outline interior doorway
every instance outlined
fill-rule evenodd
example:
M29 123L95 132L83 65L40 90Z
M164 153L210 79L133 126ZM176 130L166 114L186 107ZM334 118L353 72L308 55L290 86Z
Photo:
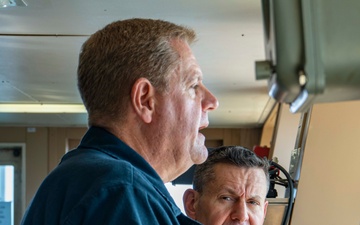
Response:
M25 188L24 183L25 183L23 167L24 163L25 155L24 157L25 149L25 144L4 144L0 143L0 225L11 225L20 224L21 217L24 211L24 194Z

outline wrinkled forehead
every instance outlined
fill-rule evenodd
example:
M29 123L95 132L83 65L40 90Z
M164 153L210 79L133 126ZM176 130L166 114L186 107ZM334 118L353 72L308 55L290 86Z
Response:
M261 168L246 168L224 163L219 163L214 166L213 170L214 174L211 182L215 187L220 189L226 187L230 187L235 190L251 190L262 193L266 195L267 191L267 181L266 176L264 172Z

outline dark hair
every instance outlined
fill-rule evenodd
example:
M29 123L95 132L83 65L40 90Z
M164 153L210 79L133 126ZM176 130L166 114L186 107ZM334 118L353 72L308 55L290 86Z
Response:
M162 92L167 89L170 76L176 68L180 62L180 55L172 46L172 40L181 40L189 44L193 42L196 36L194 31L186 27L177 25L169 22L160 20L144 19L135 18L131 19L113 22L95 33L83 44L79 57L78 76L78 88L83 101L89 115L89 125L94 121L106 117L112 120L117 120L121 119L126 111L126 104L130 99L131 88L136 80L142 77L147 78L158 91Z
M219 163L224 163L234 165L243 168L259 168L263 170L265 174L267 181L267 188L269 188L269 184L270 180L269 175L269 163L267 159L260 158L252 151L248 149L241 146L223 146L210 150L209 155L206 161L202 164L196 166L195 168L193 180L193 188L201 194L204 186L211 180L215 179L214 174L214 166Z

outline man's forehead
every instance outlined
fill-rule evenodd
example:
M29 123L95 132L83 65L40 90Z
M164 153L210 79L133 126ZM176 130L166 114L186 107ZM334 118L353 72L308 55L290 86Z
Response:
M214 166L214 171L213 184L217 184L218 188L229 188L229 185L235 188L258 188L262 190L267 190L267 182L266 177L264 171L260 168L246 168L228 164L224 163L220 163Z

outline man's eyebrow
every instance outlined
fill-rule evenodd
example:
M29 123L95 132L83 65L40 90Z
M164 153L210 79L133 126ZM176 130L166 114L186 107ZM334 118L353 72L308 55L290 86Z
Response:
M238 195L238 194L234 189L227 186L221 186L219 189L219 191L223 191L227 192L232 195Z
M250 199L263 200L263 198L259 195L250 195L249 198Z
M185 82L190 82L197 81L199 82L203 80L201 72L193 72L192 74L184 77Z
M238 195L238 193L232 188L225 186L223 186L219 189L222 190L226 191L230 194L234 195ZM252 194L254 195L250 195L246 198L248 199L252 199L263 200L263 199L260 195L256 194Z

